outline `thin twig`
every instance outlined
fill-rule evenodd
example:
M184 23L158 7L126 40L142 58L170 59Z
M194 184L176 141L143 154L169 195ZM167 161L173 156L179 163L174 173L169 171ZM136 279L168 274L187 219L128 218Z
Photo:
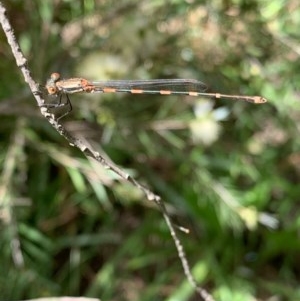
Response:
M80 140L74 137L67 132L62 125L58 123L55 115L51 114L46 107L43 106L45 102L38 89L38 85L32 78L29 70L26 66L27 62L17 42L12 28L6 16L6 11L1 2L0 3L0 21L8 40L9 45L10 45L18 66L21 70L25 79L29 86L40 108L41 112L48 120L53 127L68 141L70 145L78 148L87 156L95 159L107 169L111 170L125 180L131 183L143 192L149 201L154 201L158 206L162 213L173 239L186 276L191 285L195 288L196 291L203 301L214 301L213 297L204 289L198 286L192 274L181 242L176 233L174 224L173 224L164 204L161 199L161 197L157 195L147 188L142 185L132 177L103 156L86 145Z

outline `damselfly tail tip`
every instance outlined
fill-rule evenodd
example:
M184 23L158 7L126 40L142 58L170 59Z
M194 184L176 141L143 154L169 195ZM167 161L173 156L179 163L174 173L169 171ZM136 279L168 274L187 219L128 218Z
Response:
M256 104L260 104L268 102L267 101L267 99L260 96L254 96L253 98L253 102Z
M256 104L262 104L267 102L267 99L263 97L259 96L244 96L239 99L242 99L248 102Z

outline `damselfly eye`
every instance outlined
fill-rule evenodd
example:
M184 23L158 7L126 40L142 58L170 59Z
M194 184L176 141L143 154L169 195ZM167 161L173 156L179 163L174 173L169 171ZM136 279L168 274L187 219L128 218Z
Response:
M60 74L56 72L51 74L51 79L55 82L59 80L60 78Z
M47 89L49 95L52 95L57 94L57 88L55 87L48 86Z

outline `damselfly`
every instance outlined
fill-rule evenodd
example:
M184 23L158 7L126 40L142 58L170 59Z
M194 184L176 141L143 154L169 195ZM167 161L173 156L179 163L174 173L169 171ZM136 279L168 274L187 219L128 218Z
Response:
M267 102L267 100L260 96L255 96L233 95L217 93L209 93L205 92L207 88L205 84L199 81L191 79L164 79L142 80L119 80L97 81L92 81L82 78L77 78L61 79L60 74L58 73L52 73L46 84L46 88L49 95L59 96L59 101L55 104L47 105L55 108L65 106L69 106L68 112L59 117L60 119L72 111L72 106L68 94L79 93L77 92L96 93L111 93L122 92L134 94L149 94L172 95L180 95L208 97L218 99L222 98L226 99L247 101L256 104L261 104ZM66 95L67 101L63 104L61 100L63 95Z

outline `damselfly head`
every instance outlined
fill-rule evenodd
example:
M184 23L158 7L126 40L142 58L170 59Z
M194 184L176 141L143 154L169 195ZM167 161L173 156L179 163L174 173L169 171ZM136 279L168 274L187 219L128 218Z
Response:
M46 88L49 95L57 95L59 91L59 90L56 85L57 81L61 80L60 79L60 74L55 72L56 73L52 73L49 79L47 80L46 84Z

